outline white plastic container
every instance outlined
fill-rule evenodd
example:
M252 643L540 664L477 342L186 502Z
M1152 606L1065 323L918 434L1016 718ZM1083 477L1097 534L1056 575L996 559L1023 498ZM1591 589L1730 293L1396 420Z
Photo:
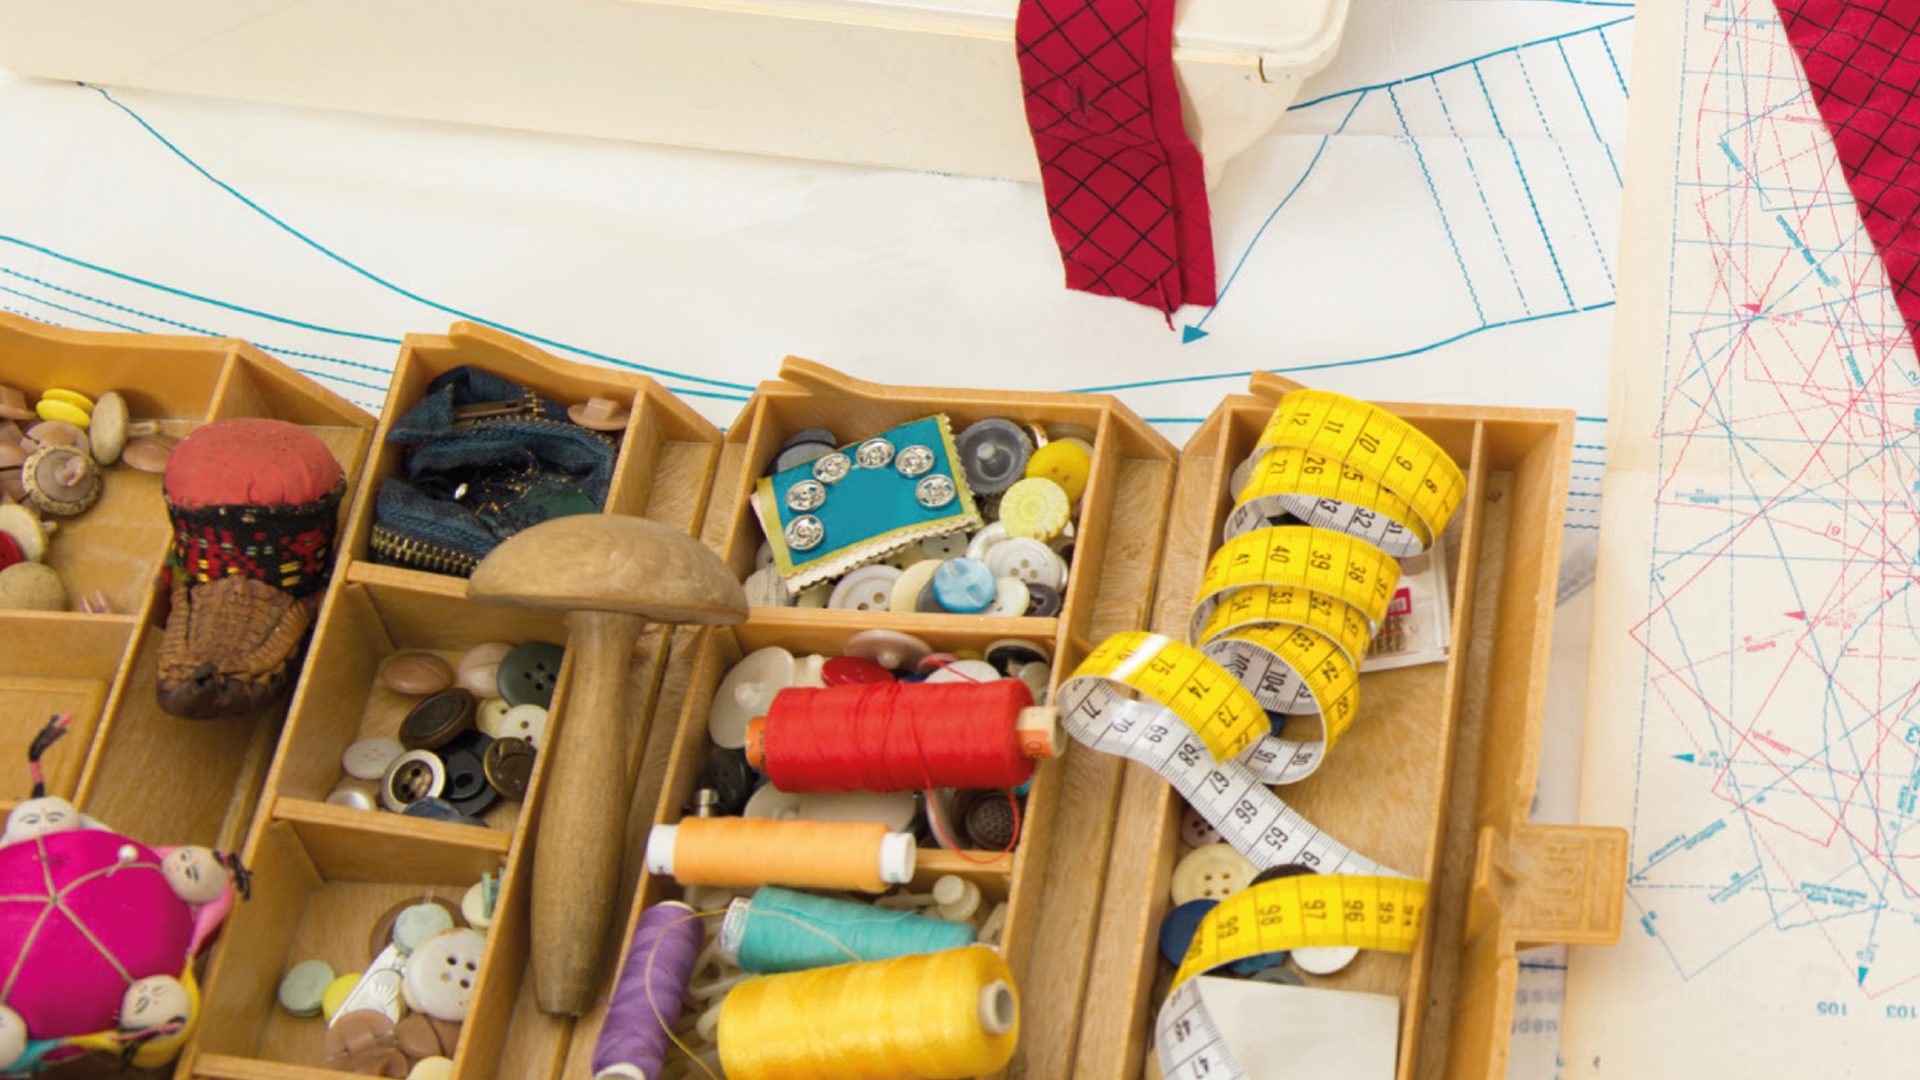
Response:
M1014 179L1036 179L1039 171L1025 123L1013 37L1016 0L760 0L753 2L633 0L186 0L0 0L0 66L37 76L518 128ZM1331 59L1345 22L1349 0L1184 0L1177 15L1175 52L1188 128L1203 152L1211 185L1228 159L1266 132L1297 95L1299 83Z

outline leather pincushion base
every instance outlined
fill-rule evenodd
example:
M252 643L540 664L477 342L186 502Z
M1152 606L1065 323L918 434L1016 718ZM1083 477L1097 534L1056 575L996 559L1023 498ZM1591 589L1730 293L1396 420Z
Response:
M313 618L313 610L330 574L339 503L345 491L344 472L320 439L297 425L270 419L242 418L209 423L182 440L169 458L163 487L175 534L169 559L171 608L160 648L157 696L162 709L186 719L213 719L248 715L274 703L290 688Z

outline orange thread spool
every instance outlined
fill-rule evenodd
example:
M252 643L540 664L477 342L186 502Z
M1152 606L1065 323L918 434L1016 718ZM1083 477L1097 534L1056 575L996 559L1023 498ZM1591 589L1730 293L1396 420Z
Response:
M684 818L676 825L656 826L649 838L646 859L650 872L671 875L684 884L755 887L768 884L805 888L853 890L876 893L912 878L916 850L912 835L891 833L880 823L785 821L733 818Z

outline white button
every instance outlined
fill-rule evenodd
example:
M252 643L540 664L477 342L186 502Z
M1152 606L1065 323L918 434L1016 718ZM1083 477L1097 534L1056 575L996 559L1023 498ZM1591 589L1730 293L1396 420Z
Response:
M501 723L511 707L504 699L497 697L490 697L480 702L476 712L476 727L483 733L493 738L499 738L505 733Z
M488 911L486 895L487 889L487 882L483 880L472 885L463 896L461 903L461 915L471 927L483 931L491 925L492 913Z
M894 584L890 593L889 610L896 612L912 612L916 610L916 603L921 593L931 581L934 573L942 563L938 560L928 559L920 562L904 570Z
M741 815L746 818L832 822L879 822L892 831L904 831L910 826L917 812L917 805L912 792L881 793L863 792L825 792L802 794L783 792L768 783L761 786L749 800Z
M758 607L782 607L789 606L791 598L784 582L774 567L764 567L754 571L741 584L749 606Z
M902 572L891 566L877 564L858 568L846 574L834 588L828 602L829 609L879 612L888 610L893 585Z
M977 560L986 561L987 554L992 548L1009 539L1005 526L995 520L973 534L967 545L966 556Z
M747 726L751 720L763 716L776 692L793 684L796 677L794 657L779 647L769 646L750 653L729 671L713 695L708 718L710 736L717 746L736 750L745 746Z
M811 654L796 661L793 686L800 687L825 688L824 667L829 657L818 654Z
M1021 666L1015 676L1028 685L1036 705L1045 705L1052 672L1050 665L1043 662L1031 662Z
M452 1022L464 1021L470 1001L478 984L478 970L485 944L485 935L470 929L456 929L433 936L420 944L406 961L403 986L408 1005L432 1018Z
M502 717L499 725L501 734L495 737L512 737L524 740L535 750L539 749L549 717L549 709L530 703L511 707Z
M997 577L1015 577L1028 584L1040 584L1058 590L1065 585L1067 574L1066 563L1042 542L1029 538L1013 538L996 545L987 554L986 562Z
M931 674L925 681L931 683L995 682L1002 677L1000 672L984 661L962 659L942 666Z
M1309 974L1322 976L1334 974L1348 965L1357 957L1358 949L1352 946L1324 946L1299 948L1290 951L1288 955L1301 970Z
M1196 849L1184 856L1174 869L1171 881L1171 899L1175 906L1199 899L1225 900L1231 895L1248 887L1258 872L1251 862L1225 842L1217 842Z
M931 537L921 540L919 546L926 557L938 560L944 560L963 556L967 554L968 538L964 532L955 532L941 536Z
M352 777L365 780L378 780L382 778L393 761L404 752L404 747L397 739L385 736L377 736L359 740L350 745L342 755L342 765L347 774Z
M982 614L1001 617L1019 617L1024 615L1030 601L1030 593L1023 581L1012 577L1001 577L996 579L996 595Z

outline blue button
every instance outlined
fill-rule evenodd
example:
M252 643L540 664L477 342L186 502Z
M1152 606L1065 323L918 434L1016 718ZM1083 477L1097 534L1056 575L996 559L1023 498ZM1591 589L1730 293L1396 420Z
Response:
M1160 949L1165 959L1177 968L1182 962L1200 923L1205 915L1219 903L1214 900L1202 899L1189 901L1174 908L1166 915L1160 927L1159 940Z
M989 606L996 596L996 582L992 570L984 563L978 560L963 557L945 561L935 569L931 583L937 600L947 611L957 613L977 613Z
M1248 976L1255 974L1267 968L1283 964L1289 954L1285 951L1277 951L1249 956L1233 962L1227 967L1233 974Z

